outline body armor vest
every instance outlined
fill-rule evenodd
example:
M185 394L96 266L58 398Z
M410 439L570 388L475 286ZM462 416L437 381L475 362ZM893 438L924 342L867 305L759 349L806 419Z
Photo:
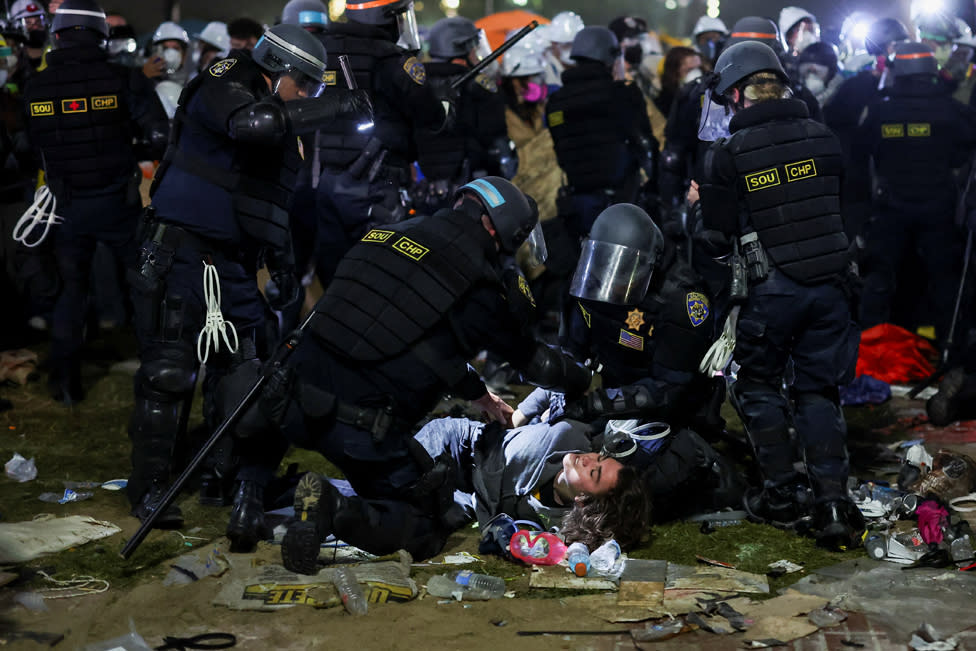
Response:
M667 274L662 285L655 292L653 283L644 299L638 305L622 306L579 300L577 306L591 330L591 353L603 366L601 374L605 388L624 386L650 376L655 365L682 372L697 373L699 363L712 342L713 329L712 303L705 293L704 284L693 270L676 259L666 271L656 271ZM666 341L667 345L658 345L658 341Z
M843 229L839 195L842 159L839 142L829 129L820 123L787 112L785 116L738 130L723 145L733 156L740 193L748 212L750 226L757 234L772 264L797 282L814 283L836 277L844 271L848 262L848 241ZM778 106L793 108L798 100L784 100Z
M359 157L369 140L376 137L391 153L386 162L393 165L406 165L408 161L409 137L408 128L398 111L385 97L392 89L383 87L390 80L381 80L377 73L378 67L384 59L403 57L408 53L374 28L350 23L332 23L319 35L328 53L327 81L341 86L345 85L343 73L338 63L338 55L347 55L358 88L368 90L374 111L374 128L363 132L357 129L361 119L339 115L328 125L319 129L318 144L319 158L324 166L344 169Z
M316 305L312 330L333 353L342 358L358 362L381 362L415 348L428 332L442 321L457 301L476 283L488 281L502 287L499 277L491 262L494 255L494 242L480 223L460 212L450 212L369 231L343 258L325 294ZM477 352L472 348L465 359Z
M637 172L637 162L631 153L629 140L638 135L625 132L634 122L630 108L625 100L628 89L640 96L640 89L627 87L621 82L615 82L603 66L587 65L581 68L567 70L564 74L564 85L549 98L546 107L547 119L559 165L566 175L569 184L578 192L588 192L619 188L624 184L628 175Z
M170 142L154 182L153 192L164 177L169 165L174 165L223 189L232 195L236 218L241 229L257 242L273 249L278 257L273 263L276 268L286 267L293 263L288 216L299 169L302 163L297 137L287 135L281 144L265 146L234 141L227 134L211 131L186 111L202 84L238 83L251 90L256 102L269 97L268 88L260 69L246 53L235 51L231 54L236 60L220 77L204 72L193 79L183 91L170 134ZM230 169L217 166L200 156L186 151L184 139L194 137L214 139L213 145L233 153Z
M133 173L137 164L132 146L133 134L130 124L131 119L126 100L128 70L107 61L107 55L99 48L84 46L47 52L48 67L31 78L24 97L32 140L42 154L45 171L54 186L79 189L95 189L103 187Z

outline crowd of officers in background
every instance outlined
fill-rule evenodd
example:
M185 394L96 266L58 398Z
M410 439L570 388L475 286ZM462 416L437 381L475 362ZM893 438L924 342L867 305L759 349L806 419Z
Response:
M636 15L588 25L571 10L558 14L475 75L465 75L492 51L483 31L467 18L443 18L421 40L410 1L349 4L344 21L332 21L319 0L290 0L281 10L280 24L270 29L247 17L211 23L192 36L177 23L163 21L142 46L122 12L104 11L92 0L15 0L5 18L0 42L0 219L10 338L13 348L40 322L51 333L48 363L50 395L70 407L86 396L80 362L87 337L133 322L141 343L131 433L133 515L144 518L167 484L184 436L197 373L206 364L205 429L212 430L233 400L221 391L221 380L270 357L282 335L297 325L313 276L327 289L347 251L365 238L381 238L402 221L456 207L478 187L491 217L499 184L477 187L477 179L507 179L535 201L549 253L544 267L525 264L514 273L537 313L536 336L585 357L590 336L643 353L676 320L644 295L609 298L574 282L580 256L600 253L587 241L650 250L651 261L673 284L651 290L647 297L679 292L695 342L659 343L646 368L601 353L609 387L567 407L573 417L593 421L597 416L684 419L683 425L721 429L714 414L696 417L714 396L710 378L694 380L699 358L740 304L739 362L744 365L739 395L732 398L751 431L750 442L763 467L762 491L746 506L777 524L796 520L806 498L832 504L825 526L844 525L833 546L849 546L861 529L845 503L847 464L837 386L849 380L848 313L861 330L889 321L926 332L939 346L956 333L954 354L972 366L943 391L943 409L950 420L971 385L961 378L976 366L965 346L973 315L968 291L957 309L968 214L964 189L976 149L976 38L962 19L940 12L913 12L911 28L893 17L850 16L832 41L823 40L818 17L799 7L784 7L777 18L745 16L729 28L721 19L701 16L688 38L671 39ZM783 308L798 311L826 278L842 289L839 330L819 333L837 344L833 360L794 359L813 388L793 387L793 406L774 404L766 390L784 368L758 378L746 358L760 365L784 314L764 311L780 303L742 300L729 273L728 256L750 260L748 231L758 232L766 271L781 269L789 279L763 284L770 296L804 296ZM263 520L254 512L273 471L248 469L241 442L215 453L201 497L214 505L235 500L229 534L249 543ZM790 409L807 422L798 425L836 431L821 467L810 461L814 443L805 441L815 496L797 496L792 454L785 436ZM798 101L786 117L804 122L730 141L738 126L734 115L764 98L762 87ZM58 201L60 220L37 247L14 242L11 234L42 184ZM590 233L599 215L625 204L650 216L664 240ZM489 353L483 373L491 397L519 378L506 359ZM744 43L734 64L772 77L733 89L719 57ZM781 160L735 181L735 174L794 138L796 161ZM587 302L629 306L618 317L594 312ZM145 213L140 183L154 176L151 209ZM706 386L692 396L668 392L695 382ZM643 223L638 213L619 212L621 223ZM169 524L182 523L182 515L170 508ZM834 289L825 289L825 304L835 305ZM725 195L727 216L714 206Z

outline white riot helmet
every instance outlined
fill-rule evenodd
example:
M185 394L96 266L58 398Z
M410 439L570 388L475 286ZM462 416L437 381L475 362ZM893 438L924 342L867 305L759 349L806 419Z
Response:
M176 23L171 21L167 21L160 24L155 31L152 38L152 44L154 45L160 42L168 40L177 40L182 42L188 47L190 43L190 39L186 30Z
M153 54L162 58L166 64L166 75L172 75L182 68L187 53L190 45L190 39L186 30L176 23L171 21L167 21L159 24L152 37L152 48ZM177 41L181 43L181 50L164 46L165 41Z
M9 26L24 38L29 47L39 48L44 46L47 40L50 23L44 7L38 0L17 0L9 7ZM39 23L40 29L32 29L28 28L28 22Z
M226 23L219 21L214 21L207 24L201 32L197 35L196 39L198 42L214 48L218 51L218 57L224 57L230 52L230 37L228 32Z
M574 12L570 11L564 11L556 15L546 29L546 35L551 43L571 44L578 33L582 30L585 25L581 17Z
M543 74L545 70L544 46L530 35L517 43L508 50L502 58L501 73L503 77L522 77Z

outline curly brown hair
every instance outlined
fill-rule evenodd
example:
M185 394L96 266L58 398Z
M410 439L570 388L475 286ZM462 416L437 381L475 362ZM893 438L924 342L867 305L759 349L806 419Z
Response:
M582 542L592 551L611 538L615 539L622 549L629 549L639 544L650 520L651 508L650 496L635 469L626 465L619 472L617 483L611 491L602 495L583 495L576 498L573 508L563 519L560 531L567 543Z

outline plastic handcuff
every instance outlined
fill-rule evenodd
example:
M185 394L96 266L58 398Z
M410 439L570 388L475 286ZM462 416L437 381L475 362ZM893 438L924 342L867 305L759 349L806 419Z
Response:
M224 649L236 646L237 640L233 634L217 632L215 633L207 633L188 638L183 638L167 636L163 638L163 645L154 648L157 651L185 651L195 649L203 650L208 649Z

